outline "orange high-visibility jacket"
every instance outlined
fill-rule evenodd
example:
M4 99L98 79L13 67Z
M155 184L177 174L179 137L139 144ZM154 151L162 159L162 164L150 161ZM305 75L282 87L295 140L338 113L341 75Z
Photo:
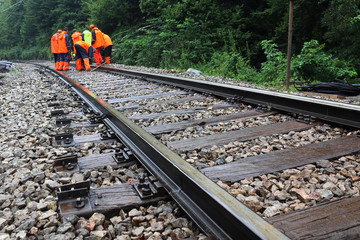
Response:
M82 34L79 32L74 32L72 35L73 48L74 52L75 53L76 53L75 46L75 45L77 42L82 40Z
M85 49L88 54L89 52L89 48L92 46L90 44L86 42L81 40L81 41L76 42L76 44L80 45L81 47Z
M93 39L92 42L92 46L95 48L99 48L103 46L104 46L104 42L103 33L96 27L94 27L92 31L92 35Z
M56 33L52 36L51 41L51 49L52 53L58 54L59 52L59 48L58 39L60 34L58 33Z
M104 34L104 48L109 47L107 46L112 46L113 44L111 38L106 34Z
M63 31L60 33L59 40L59 52L62 53L66 53L68 52L69 38L67 32L68 31Z

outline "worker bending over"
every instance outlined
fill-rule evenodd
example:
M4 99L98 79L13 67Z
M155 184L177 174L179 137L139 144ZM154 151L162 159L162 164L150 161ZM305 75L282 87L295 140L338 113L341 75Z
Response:
M79 41L83 40L82 38L82 34L75 29L73 29L72 39L73 45L73 53L76 54L75 44Z
M113 44L111 38L106 34L102 35L104 36L104 51L105 63L110 64L111 54Z
M76 60L75 62L76 66L76 70L83 70L84 68L82 65L82 61L84 62L85 70L89 71L91 68L89 61L89 57L90 59L92 57L94 52L96 52L96 49L86 42L81 40L75 43L76 55Z

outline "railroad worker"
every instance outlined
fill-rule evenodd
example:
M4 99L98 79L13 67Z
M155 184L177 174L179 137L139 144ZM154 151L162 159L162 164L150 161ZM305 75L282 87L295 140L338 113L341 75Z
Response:
M92 45L96 50L96 52L94 54L96 65L101 65L101 63L103 60L100 52L102 47L104 46L104 39L103 34L98 28L93 25L90 25L90 29L92 34Z
M91 58L96 49L93 47L88 43L84 41L77 41L79 42L75 43L76 55L76 60L75 62L76 66L76 70L83 70L84 68L82 65L82 61L84 62L85 70L89 71L91 68L89 61L89 58Z
M59 45L58 41L60 34L62 30L58 30L51 38L51 50L54 56L55 68L55 70L58 70L60 62L59 49Z
M72 39L73 47L73 53L76 54L75 43L82 40L82 35L81 33L76 30L78 29L73 29Z
M86 29L85 28L82 34L82 37L83 41L87 42L87 43L91 44L92 40L92 35L90 31ZM92 24L91 26L93 26Z
M104 34L104 54L105 62L106 64L110 64L111 54L113 44L111 38L106 34Z
M69 58L69 54L71 47L68 34L68 29L66 26L63 31L60 33L59 40L59 47L60 57L61 57L59 66L58 70L60 71L64 70L65 71L69 70L69 64L70 60Z

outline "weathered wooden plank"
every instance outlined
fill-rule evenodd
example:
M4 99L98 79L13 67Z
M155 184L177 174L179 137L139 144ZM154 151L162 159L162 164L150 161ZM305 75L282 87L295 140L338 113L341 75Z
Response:
M254 111L249 111L220 116L204 119L195 120L189 121L184 121L176 123L159 125L147 127L143 129L152 134L158 134L181 130L186 128L189 127L201 125L207 125L216 124L222 122L227 122L233 120L240 120L240 119L244 120L263 116L267 116L274 113L263 113L252 110Z
M131 116L128 117L129 119L137 121L139 120L143 120L152 119L160 117L174 115L174 114L178 115L185 114L193 114L207 109L211 107L214 109L219 109L232 107L236 107L236 105L232 104L224 103L226 104L218 104L210 106L204 107L198 107L185 109L175 110L167 112L156 113L139 115Z
M132 90L137 89L146 89L152 87L148 85L138 84L123 84L125 85L121 85L121 88L111 89L99 91L93 91L97 94L112 93L119 92L128 91L128 89ZM106 89L105 87L104 89Z
M106 139L106 140L101 138L100 134L93 134L91 135L75 136L73 137L75 145L79 145L90 142L96 143L105 142L111 142L115 140L116 139Z
M155 204L159 201L163 200L168 198L168 196L163 196L146 199L141 199L136 192L131 183L125 183L120 185L116 185L94 189L90 189L90 199L92 206L93 212L100 212L106 214L110 214L112 213L117 214L119 209L128 209L146 205ZM101 198L97 197L101 195Z
M114 158L115 153L107 153L105 154L98 154L90 155L86 157L83 157L78 159L78 163L80 170L88 169L99 168L106 166L110 166L113 168L117 168L129 166L134 164L137 161L132 161L121 163L117 163L115 159Z
M293 212L286 214L270 218L269 221L271 223L277 228L283 231L290 239L305 239L309 240L326 239L360 239L360 197L354 197L352 198L348 198L326 203L297 212Z
M187 151L209 147L213 145L220 145L229 143L235 141L246 141L260 137L269 135L286 133L290 131L300 131L308 129L314 125L311 125L294 121L285 121L287 122L276 123L257 127L247 128L239 130L227 132L206 136L176 141L167 143L168 146L171 146L178 150Z
M193 101L195 100L200 101L205 99L205 97L201 96L189 96L191 97L187 97L176 99L167 100L150 102L145 104L146 105L133 104L135 105L130 105L115 107L115 109L120 110L125 110L132 109L141 108L141 109L149 107L149 106L167 104L180 103Z
M170 96L178 95L182 95L189 94L183 91L174 91L176 92L171 92L159 94L152 94L136 96L129 97L117 99L112 99L108 100L108 103L117 103L129 101L141 100L148 99L165 97Z
M108 142L112 142L116 139L102 139L100 135L101 134L92 134L92 135L74 136L73 137L73 141L70 143L66 143L65 147L68 147L76 145L81 145L83 144L92 142L93 143ZM62 146L63 142L59 140L56 140L56 135L55 138L53 140L53 146Z
M65 113L64 115L60 115L59 117L64 118L69 118L73 117L77 116L75 117L83 116L85 115L84 112L72 112L70 113Z
M129 166L135 163L135 161L131 161L124 163L117 163L115 159L114 158L115 153L108 153L106 154L102 154L90 155L86 157L83 157L78 159L78 163L80 170L89 169L100 168L106 166L110 166L114 168L124 167Z
M153 94L158 93L162 93L163 91L163 89L146 89L144 90L140 90L142 91L136 90L132 91L128 90L123 90L123 92L125 93L121 94L110 92L105 96L108 98L114 98L118 99L122 98L126 98L133 95L134 97L137 96L143 96L150 93Z
M99 123L82 122L81 122L70 122L72 123L68 126L71 128L94 128L100 125L99 124Z
M342 156L355 153L360 151L360 138L356 136L345 136L347 137L338 138L319 143L309 144L298 148L281 150L261 155L246 158L230 163L207 168L201 170L204 174L215 181L220 180L226 182L233 182L241 180L248 177L253 177L274 172L307 164L313 163L319 160L328 159L333 159Z

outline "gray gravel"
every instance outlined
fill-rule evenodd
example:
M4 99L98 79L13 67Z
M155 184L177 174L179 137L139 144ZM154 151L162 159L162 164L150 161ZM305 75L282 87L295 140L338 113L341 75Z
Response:
M109 153L122 144L117 142L96 144L87 144L77 147L52 147L52 135L59 132L65 132L66 128L56 128L54 118L49 117L53 108L47 107L47 100L56 94L62 97L66 113L81 111L78 105L72 102L71 97L64 88L47 75L41 75L33 66L25 64L15 64L15 71L1 74L0 79L0 221L0 240L14 239L78 239L135 239L139 238L154 239L178 239L194 237L198 239L206 238L184 214L174 202L160 202L154 206L142 207L126 211L121 210L117 215L109 219L97 212L88 219L72 216L61 219L57 212L56 192L58 187L64 184L73 183L89 179L92 183L92 187L96 187L122 183L142 173L144 169L132 166L126 169L94 169L79 173L70 173L57 174L52 171L52 165L55 158L64 154L75 153L80 157L92 154ZM76 134L92 134L100 132L105 127L101 125L95 128L81 128L76 130ZM75 118L80 121L87 121L86 116L78 114ZM41 80L46 78L50 78L49 84Z

